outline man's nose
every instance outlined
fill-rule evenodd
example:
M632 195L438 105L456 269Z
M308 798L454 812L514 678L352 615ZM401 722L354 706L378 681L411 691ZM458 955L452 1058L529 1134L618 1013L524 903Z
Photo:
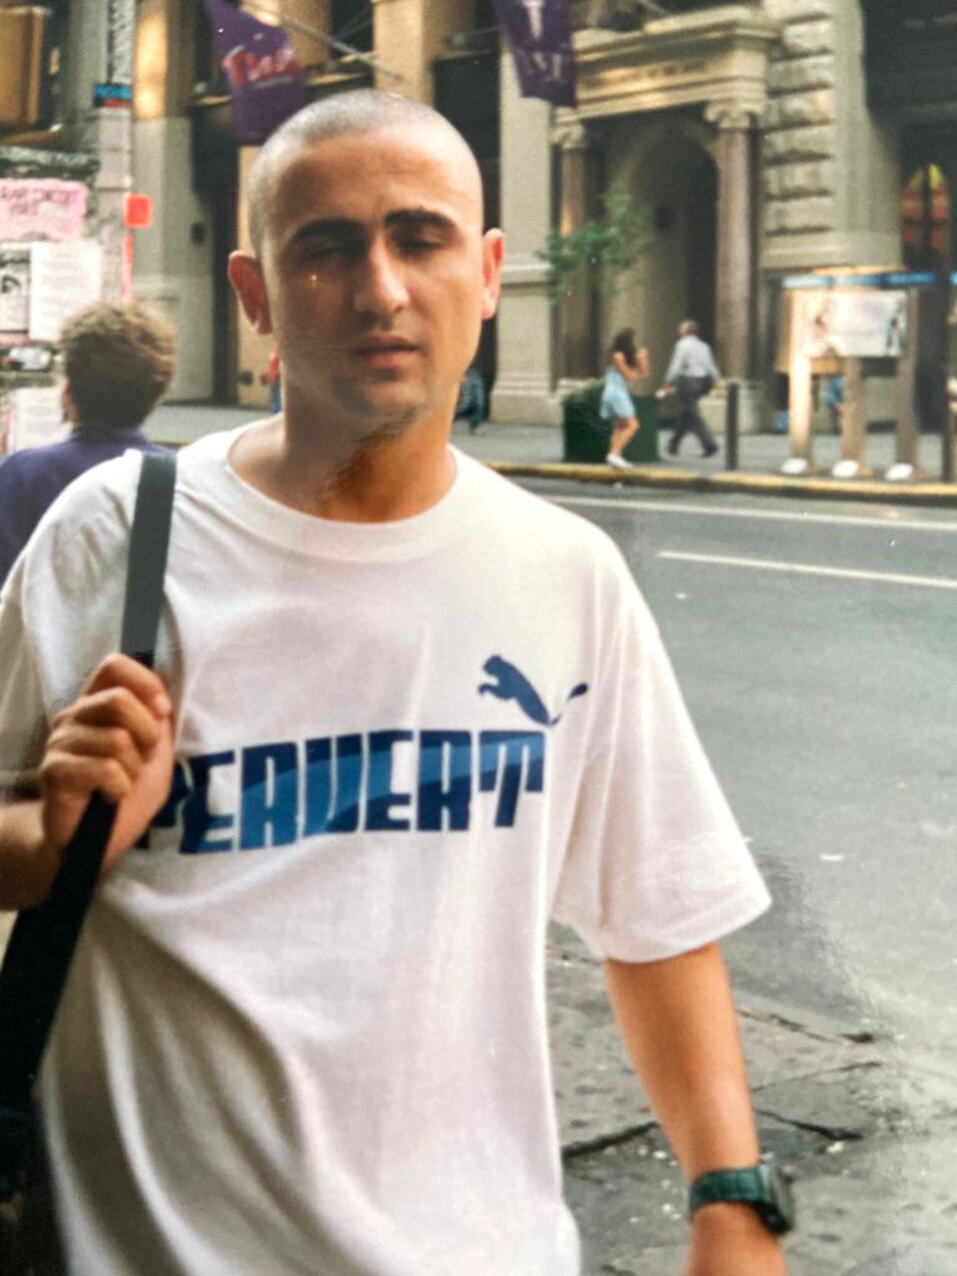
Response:
M354 304L357 311L372 314L379 318L391 318L408 303L408 294L400 263L385 243L375 242L369 246L357 268L354 293Z

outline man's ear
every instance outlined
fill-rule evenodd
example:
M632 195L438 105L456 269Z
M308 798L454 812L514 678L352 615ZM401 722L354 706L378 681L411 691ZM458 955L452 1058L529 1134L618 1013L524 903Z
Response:
M482 320L491 318L496 312L500 294L500 277L504 254L504 233L497 229L491 229L484 234L482 244L483 266Z
M228 265L228 276L247 318L256 331L262 334L272 333L272 327L268 301L262 267L258 258L241 251L235 251L230 254Z

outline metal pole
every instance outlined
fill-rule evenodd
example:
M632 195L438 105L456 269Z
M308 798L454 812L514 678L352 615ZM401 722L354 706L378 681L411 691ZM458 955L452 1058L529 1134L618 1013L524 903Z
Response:
M954 482L954 424L950 409L948 386L950 330L949 325L951 290L949 264L938 271L939 336L938 363L935 379L935 397L940 420L942 454L941 471L942 482Z
M738 470L739 412L740 381L735 379L727 383L725 432L726 454L726 468L730 471Z
M96 209L90 230L103 249L102 296L121 296L123 289L124 198L132 186L132 103L121 106L95 106L95 86L102 85L131 91L133 76L133 51L136 15L135 0L73 0L69 11L68 44L64 59L63 115L72 147L94 155L100 163L95 180Z

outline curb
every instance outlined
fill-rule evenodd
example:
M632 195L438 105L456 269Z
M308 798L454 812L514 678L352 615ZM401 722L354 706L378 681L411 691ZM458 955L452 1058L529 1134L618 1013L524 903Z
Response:
M497 472L510 477L532 477L697 492L745 493L806 499L866 501L942 507L957 507L957 484L935 482L900 484L877 480L826 479L817 477L803 478L751 472L725 471L709 474L637 465L626 471L601 464L583 464L563 462L535 463L490 460L484 463Z

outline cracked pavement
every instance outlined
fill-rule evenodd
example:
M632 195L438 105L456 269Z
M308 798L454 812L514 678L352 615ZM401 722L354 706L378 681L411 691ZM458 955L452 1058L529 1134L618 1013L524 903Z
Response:
M740 991L736 997L761 1142L794 1177L799 1216L797 1231L785 1242L791 1276L952 1276L957 1270L957 1190L952 1169L957 1159L957 1081L938 1067L851 1023L842 1024L788 1011ZM602 967L569 931L554 927L549 945L548 976L553 1065L568 1199L582 1232L586 1276L680 1276L686 1231L684 1184L679 1170L625 1057L606 997Z

